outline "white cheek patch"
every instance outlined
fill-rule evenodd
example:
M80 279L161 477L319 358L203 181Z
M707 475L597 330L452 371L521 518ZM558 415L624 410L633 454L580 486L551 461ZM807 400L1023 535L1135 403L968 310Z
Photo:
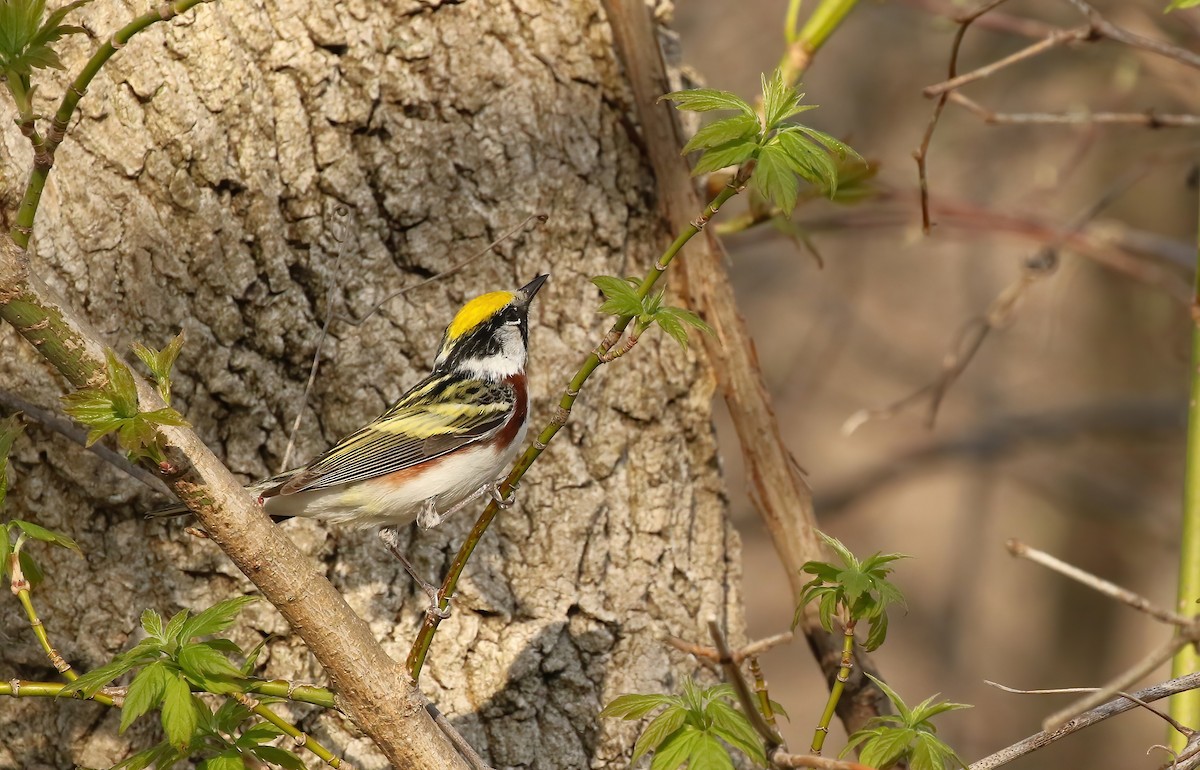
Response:
M526 361L526 350L521 338L519 330L514 327L505 326L497 333L501 340L501 349L499 353L487 356L462 360L457 367L461 370L479 378L502 379L523 371Z

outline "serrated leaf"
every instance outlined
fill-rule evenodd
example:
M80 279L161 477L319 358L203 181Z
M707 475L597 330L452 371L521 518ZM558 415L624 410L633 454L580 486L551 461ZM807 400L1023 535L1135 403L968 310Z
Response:
M155 410L149 412L141 413L139 417L149 423L160 425L166 425L190 427L190 425L179 412L172 408L168 407Z
M60 695L69 695L75 692L79 692L89 698L116 679L139 665L140 661L126 653L116 657L111 662L80 676L75 680L69 683L60 691Z
M258 659L269 640L274 637L268 635L260 640L245 657L244 663L241 667L242 675L249 676L256 666Z
M863 744L859 758L861 763L877 768L886 768L892 764L904 755L916 734L911 728L885 729Z
M170 768L184 757L167 743L163 742L143 751L138 752L114 766L111 770L144 770L149 767L162 768Z
M867 638L864 644L864 651L871 652L879 648L885 640L888 627L888 618L886 614L882 614L869 622L869 630Z
M239 596L221 602L203 611L184 622L180 634L180 639L185 640L217 633L226 629L232 625L237 616L246 605L259 600L259 596Z
M150 636L160 640L164 640L163 626L163 622L159 613L152 609L148 608L142 612L140 620L141 627Z
M181 639L180 635L184 625L190 615L188 609L183 609L176 613L168 622L164 630L164 636L169 641L177 642Z
M706 712L712 721L712 733L760 764L765 764L763 740L751 725L747 716L721 699L712 702Z
M864 672L869 679L876 684L889 700L898 713L898 715L905 724L911 724L912 720L911 715L911 711L897 693L882 680L869 673Z
M839 182L837 165L824 146L816 146L801 135L799 125L780 132L773 139L783 150L791 162L791 169L806 180L828 191L831 198L837 191Z
M188 746L199 722L199 718L194 700L189 685L181 674L166 677L164 684L165 691L162 709L162 724L168 740L173 746L182 750Z
M206 644L185 644L180 647L175 657L178 664L190 681L208 692L224 694L242 691L244 687L240 670L219 652Z
M742 114L736 116L713 122L700 128L684 147L680 154L686 155L694 150L716 147L737 140L748 140L759 135L761 127L756 116Z
M627 281L613 276L596 276L590 280L599 288L607 299L599 308L598 312L621 316L639 316L643 311L643 303L636 291Z
M78 553L83 553L74 540L67 536L53 531L31 522L20 520L12 520L10 523L15 525L23 531L29 538L72 550Z
M696 740L688 756L688 770L733 770L733 764L727 751L716 738L709 734L703 732L700 738Z
M163 662L155 662L147 666L134 677L127 690L122 710L119 733L123 733L136 719L158 706L163 700L167 679L171 678L171 674Z
M197 766L197 770L246 770L245 761L239 752L235 749L229 749L206 759Z
M639 758L649 751L656 750L670 736L684 724L688 711L681 707L672 705L667 708L653 719L642 732L635 744L631 763L635 763Z
M779 145L773 144L761 148L751 180L752 187L760 194L779 208L786 214L790 214L794 208L798 197L798 182L787 155Z
M139 407L135 381L132 374L127 365L122 362L111 349L106 349L106 356L109 380L107 390L111 398L116 417L127 419L137 415Z
M706 150L695 163L691 172L692 176L697 176L719 170L728 166L739 166L752 157L758 148L758 144L754 141L738 139L711 148Z
M306 770L306 764L295 754L279 747L259 745L248 750L260 759L288 770Z
M232 734L247 720L253 715L251 711L233 699L226 699L212 716L212 721L217 732L228 734ZM267 699L260 698L260 702ZM266 725L270 723L262 723Z
M761 75L761 84L763 96L763 107L764 121L768 130L775 128L784 120L793 115L805 110L799 105L803 96L786 83L780 71L776 70L769 79L765 74Z
M660 315L655 318L655 320L663 331L680 345L685 351L688 346L688 333L681 323L673 317Z
M731 92L714 89L701 88L672 92L660 97L658 101L672 101L678 110L683 110L700 112L720 110L737 110L748 116L754 117L756 113L750 105Z
M934 717L940 714L953 711L973 708L973 705L953 702L943 702L930 704L926 701L912 711L914 721L919 722L925 722Z
M694 746L703 739L704 734L691 725L684 725L675 733L671 735L655 750L650 766L651 770L674 770L687 761Z
M838 556L846 567L856 569L860 566L857 559L847 547L839 540L822 532L817 532L820 537Z
M627 720L635 720L643 717L654 709L671 704L676 700L670 696L657 694L626 694L619 696L602 709L598 716L606 718L619 718Z
M238 746L247 748L270 742L284 733L280 728L268 722L262 722L251 727L241 733L236 742Z

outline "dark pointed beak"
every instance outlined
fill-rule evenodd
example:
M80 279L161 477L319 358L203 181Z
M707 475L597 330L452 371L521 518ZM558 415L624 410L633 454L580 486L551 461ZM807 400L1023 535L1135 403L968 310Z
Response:
M549 277L549 274L541 274L519 289L517 293L522 299L524 304L528 305Z

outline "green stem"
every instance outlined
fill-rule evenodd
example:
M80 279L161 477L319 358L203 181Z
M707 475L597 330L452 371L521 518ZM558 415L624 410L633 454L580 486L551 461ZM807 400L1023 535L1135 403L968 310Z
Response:
M28 247L35 217L46 182L53 164L54 152L61 143L79 101L86 93L88 87L105 63L136 34L158 22L168 20L208 0L176 0L176 2L160 5L155 10L137 17L120 29L95 51L64 94L44 142L35 142L35 162L9 236L23 249Z
M620 338L634 316L620 316L597 348L586 357L561 397L556 415L526 450L500 487L500 494L507 499L516 489L521 479L566 423L581 389L601 363L601 358ZM638 298L645 298L685 244L700 231L727 201L743 189L745 181L740 173L738 178L722 189L696 220L685 228L645 275L637 289ZM464 568L479 541L500 509L496 501L487 505L456 555L439 592L439 607L444 610L448 607ZM407 661L407 668L414 682L418 680L431 644L441 620L435 613L426 613L425 620L411 648Z
M60 697L67 684L59 682L24 681L14 679L0 683L0 696L17 697ZM98 692L89 699L108 706L114 706L113 697L102 692ZM73 692L66 698L80 700L89 700L78 692Z
M263 719L279 728L286 735L293 739L295 745L302 746L322 760L326 765L336 768L341 767L342 762L340 758L335 755L318 742L280 716L267 706L244 694L239 693L232 696L237 701Z
M810 751L814 755L820 755L829 727L835 714L836 708L850 674L853 664L854 629L857 622L852 620L845 625L841 664L830 691L825 708L815 731Z
M296 685L285 680L250 680L246 687L248 692L316 705L329 709L338 709L333 692L327 689L308 685Z
M781 60L779 67L787 84L796 85L810 64L812 58L856 5L858 0L823 0L813 12L799 32L792 36L795 22L791 15L793 9L789 8L788 35L790 36L788 48Z
M51 645L43 623L37 614L32 602L29 588L22 588L16 592L19 600L24 609L34 633L46 654L57 671L70 681L74 681L78 676L57 650Z
M1189 398L1189 413L1186 443L1183 513L1176 612L1189 617L1197 614L1197 601L1200 597L1200 367L1200 267L1200 232L1198 232L1197 272L1192 307L1193 324ZM1190 691L1171 698L1171 715L1183 725L1200 725L1200 691ZM1200 657L1194 644L1188 644L1174 656L1172 668L1174 678L1200 670ZM1186 738L1171 729L1171 745L1181 751Z

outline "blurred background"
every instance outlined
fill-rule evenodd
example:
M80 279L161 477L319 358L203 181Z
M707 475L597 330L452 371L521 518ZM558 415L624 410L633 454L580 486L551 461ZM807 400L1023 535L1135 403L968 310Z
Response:
M907 614L894 613L887 644L873 656L888 681L911 704L935 693L976 707L941 718L941 732L968 763L1039 730L1041 720L1072 697L1013 695L987 687L984 678L1022 689L1101 685L1167 638L1168 628L1037 566L1008 556L1005 539L1017 538L1170 606L1174 601L1183 462L1189 339L1188 297L1196 226L1195 129L1086 125L993 126L953 104L948 105L929 150L929 183L934 206L932 235L922 234L914 157L934 105L920 90L945 78L955 25L943 15L967 3L893 0L861 3L816 58L802 89L820 109L803 115L805 122L839 136L879 165L878 196L849 208L820 201L802 204L794 217L825 263L768 225L726 238L732 273L789 446L814 487L819 521L861 556L879 550L911 554L894 575L910 601ZM1200 71L1107 41L1054 50L966 87L962 93L994 110L1010 112L1121 111L1200 113ZM684 61L712 86L755 95L760 72L773 70L783 49L784 0L689 0L675 8ZM719 425L733 508L745 548L745 589L754 639L787 629L793 610L781 566L746 496L736 435L728 424ZM1029 284L1004 327L992 332L945 397L931 429L928 398L844 436L841 427L857 410L884 407L939 379L944 358L1000 295L1021 278L1024 262L1056 242L1058 232L1075 233L1057 254L1057 269ZM1155 767L1166 755L1145 751L1166 738L1165 724L1143 711L1095 726L1011 766L1020 768ZM790 710L787 738L795 751L806 747L827 690L804 642L770 652L762 661L775 698ZM1094 3L1110 22L1200 51L1200 10L1162 14L1168 0ZM964 38L959 73L1020 50L1035 40L989 23L974 26ZM1074 28L1083 18L1066 2L1013 2L1002 4L992 18ZM1011 23L1010 28L1038 33L1044 26ZM1142 685L1170 677L1165 666Z

